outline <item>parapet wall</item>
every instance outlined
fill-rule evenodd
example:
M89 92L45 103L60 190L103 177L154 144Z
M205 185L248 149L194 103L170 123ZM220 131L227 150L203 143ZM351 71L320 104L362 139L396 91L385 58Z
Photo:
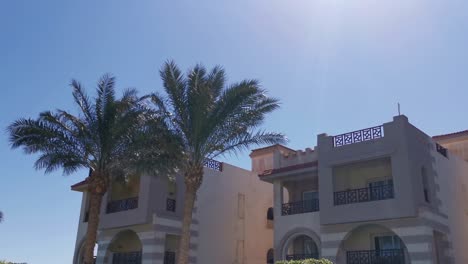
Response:
M275 168L281 168L290 166L300 164L316 161L318 157L318 154L316 149L307 148L304 150L297 150L293 152L282 154L278 152L279 153L275 153L278 155L277 164L275 164Z

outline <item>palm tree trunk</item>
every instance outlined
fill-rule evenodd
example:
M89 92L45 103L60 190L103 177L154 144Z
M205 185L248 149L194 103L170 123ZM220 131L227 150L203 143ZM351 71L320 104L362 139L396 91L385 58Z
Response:
M190 232L192 220L192 215L195 201L196 197L196 193L198 189L195 184L186 184L186 188L184 202L184 206L182 224L182 230L181 237L178 254L177 261L178 264L188 264L190 245L190 236L191 236Z
M96 243L97 233L99 222L99 218L101 205L103 197L103 194L99 193L90 193L90 202L89 213L88 226L86 236L85 245L84 260L84 264L94 264L94 248Z

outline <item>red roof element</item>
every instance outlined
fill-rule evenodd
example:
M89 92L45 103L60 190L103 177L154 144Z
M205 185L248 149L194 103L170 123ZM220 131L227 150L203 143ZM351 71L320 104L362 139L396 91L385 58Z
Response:
M459 136L468 135L468 130L463 130L465 131L462 131L446 134L441 135L433 136L433 139L443 139L447 137Z
M75 189L75 188L83 186L87 184L88 184L88 178L86 178L86 179L71 186L71 189Z
M317 167L318 165L318 161L312 161L314 162L310 162L299 164L289 166L275 169L266 170L260 174L259 175L260 177L269 176L273 175L274 174L302 169L312 167Z

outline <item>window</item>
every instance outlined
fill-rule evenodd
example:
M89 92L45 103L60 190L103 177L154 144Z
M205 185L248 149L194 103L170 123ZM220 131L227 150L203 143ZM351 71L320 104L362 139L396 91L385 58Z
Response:
M316 191L307 191L302 193L303 205L303 211L306 212L310 212L317 211L318 209L318 192Z
M313 258L317 258L318 256L318 249L313 239L305 235L301 235L294 239L293 244L291 250L292 250L292 254L300 257Z
M304 201L307 200L311 200L318 199L318 192L316 191L306 191L305 193L304 191L302 197Z
M267 255L267 264L274 264L274 251L272 248L268 250Z
M378 188L382 186L391 185L393 185L393 180L391 179L387 179L383 180L377 180L371 181L368 183L368 187L371 188Z
M267 214L267 220L274 220L274 212L272 207L270 207L269 209L268 207Z
M391 198L393 197L393 180L391 179L380 179L378 180L373 180L369 182L368 183L369 193L370 199L371 201L375 200L379 200Z
M172 197L176 195L177 191L177 185L175 179L170 179L168 182L168 195Z
M238 219L244 219L245 203L245 195L241 193L238 193Z
M176 210L176 201L177 187L176 180L174 179L169 179L168 184L168 188L166 202L166 211L173 212L177 211Z
M377 251L386 250L397 249L401 249L402 247L402 243L399 237L395 235L379 235L374 237L374 242L375 250Z
M430 195L428 185L428 180L426 170L424 167L422 167L421 172L422 179L423 189L424 198L425 202L430 203Z

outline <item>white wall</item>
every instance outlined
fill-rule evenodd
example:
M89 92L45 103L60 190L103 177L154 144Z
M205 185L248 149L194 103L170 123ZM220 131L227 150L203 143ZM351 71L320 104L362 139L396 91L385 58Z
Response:
M82 195L82 200L81 204L80 215L78 220L78 224L76 240L75 245L75 251L73 262L74 264L77 260L78 254L79 251L87 231L87 226L88 226L87 222L83 222L85 214L87 202L87 192L83 192Z
M468 251L465 249L468 242L468 163L455 155L449 153L449 160L434 150L432 154L434 158L437 175L435 182L439 185L440 189L437 194L442 203L440 209L442 213L447 215L451 234L449 236L452 243L454 257L457 264L468 263Z
M228 164L223 164L223 172L221 173L205 168L205 177L197 199L198 210L197 215L199 222L198 257L198 263L216 263L229 264L233 263L252 264L265 264L268 249L273 247L273 229L268 229L266 223L267 209L273 205L273 188L271 184L260 181L255 174L243 169L232 166Z

